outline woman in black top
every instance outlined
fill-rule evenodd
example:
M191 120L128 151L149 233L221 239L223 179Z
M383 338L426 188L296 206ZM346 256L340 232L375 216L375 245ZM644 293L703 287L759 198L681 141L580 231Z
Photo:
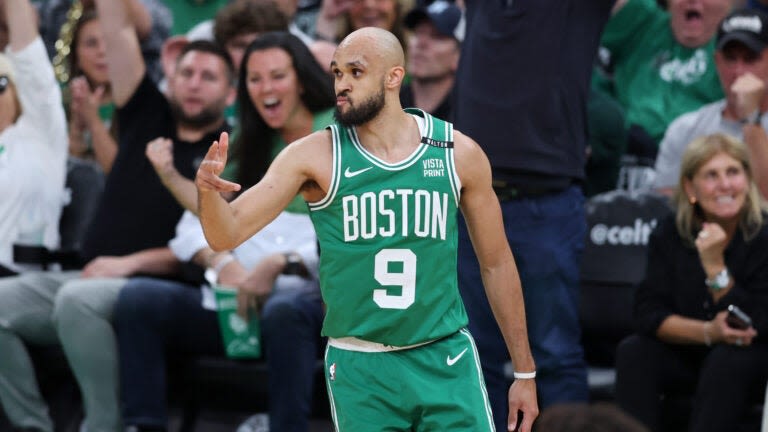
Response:
M694 394L689 430L698 432L734 430L758 394L762 395L768 375L768 348L764 335L768 334L768 232L762 200L755 184L746 146L732 137L716 134L699 138L689 145L682 159L680 179L674 200L676 214L660 224L650 238L646 276L637 288L634 311L638 334L629 337L619 346L617 354L617 400L622 407L654 430L660 430L660 396ZM728 305L736 305L752 318L752 324L741 330L727 323Z

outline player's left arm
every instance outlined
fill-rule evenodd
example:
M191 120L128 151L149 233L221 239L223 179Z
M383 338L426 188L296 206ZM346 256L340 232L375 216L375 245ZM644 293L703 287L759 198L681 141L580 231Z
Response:
M491 170L489 160L475 141L459 132L454 134L456 168L462 185L460 204L479 263L486 294L511 356L516 372L535 372L535 364L529 347L522 290L517 268L505 234L500 205L491 185ZM513 430L518 420L518 409L524 413L520 431L530 431L534 420L538 415L535 379L517 379L509 390L509 430Z

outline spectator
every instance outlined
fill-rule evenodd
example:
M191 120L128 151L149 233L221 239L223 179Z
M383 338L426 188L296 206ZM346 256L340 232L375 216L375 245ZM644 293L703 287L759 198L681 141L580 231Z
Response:
M317 258L315 235L303 200L298 196L287 210L261 232L234 251L236 262L228 265L226 254L214 254L207 246L197 219L186 216L196 228L172 241L172 248L179 260L193 260L204 267L220 268L222 283L258 291L262 300L267 297L261 317L269 375L270 429L277 431L308 431L312 403L312 386L319 349L320 326L323 316L316 277ZM263 34L246 49L238 87L241 131L238 135L241 163L237 178L245 187L255 184L264 174L269 163L287 144L310 131L321 130L332 122L332 107L335 101L330 79L315 61L307 47L296 37L283 31ZM191 354L224 355L215 312L203 308L200 291L183 284L147 279L134 279L123 289L115 310L122 379L126 422L141 427L166 427L165 391L163 352L170 350ZM277 277L289 267L289 259L302 263L311 278ZM194 211L198 207L194 195Z
M228 130L223 119L223 109L234 97L232 65L227 54L216 45L202 42L188 46L179 59L168 100L162 95L149 77L139 47L137 36L130 23L127 5L131 0L98 0L97 4L107 48L107 59L112 94L120 124L119 148L102 197L82 246L84 258L88 263L81 272L34 272L0 281L0 322L3 326L0 335L0 384L0 398L15 425L49 432L53 430L44 402L37 389L33 367L22 341L50 344L61 344L80 387L86 413L85 426L88 430L120 430L117 358L114 333L110 324L114 303L128 276L137 274L154 275L173 275L179 265L166 245L183 210L164 188L144 155L146 143L158 136L170 136L177 144L174 156L177 170L190 178L213 136Z
M273 0L237 0L220 9L213 22L213 40L225 48L232 59L235 69L239 73L244 52L250 44L261 34L272 31L284 31L288 29L288 19L281 11ZM236 113L237 108L234 103L226 111L227 118L231 126L238 126ZM190 190L194 193L194 186L190 183Z
M36 29L34 11L27 0L5 3L1 15L7 15L10 33L10 45L0 57L0 187L3 191L0 203L0 277L14 274L25 268L13 261L12 244L19 242L55 248L59 245L59 219L63 202L67 148L66 137L66 121L61 103L62 99L52 68Z
M666 11L660 8L651 0L617 0L613 16L605 28L601 43L610 52L610 62L613 72L611 93L625 109L630 134L629 151L640 156L654 158L663 134L670 122L683 113L697 109L722 97L713 63L714 39L718 24L730 10L732 0L714 0L698 2L683 0L670 0Z
M198 220L188 212L180 225L186 225L171 243L177 258L217 269L218 283L258 293L261 325L262 344L268 367L268 390L270 431L308 431L312 404L314 375L321 344L320 331L323 313L316 276L317 259L315 234L307 214L284 212L262 231L229 254L217 254L208 248ZM217 312L203 300L214 295L209 288L197 289L195 285L165 280L140 277L131 279L122 291L115 307L115 327L120 355L121 388L125 422L139 431L153 431L166 430L168 423L166 404L165 353L193 356L206 355L225 356L224 345L219 329ZM242 305L249 304L248 296L239 295Z
M176 36L168 40L163 50L163 60L167 76L179 50L189 41L198 39L215 40L224 46L231 45L228 49L233 57L236 69L239 69L239 62L246 45L255 38L256 29L262 32L267 31L282 31L286 29L299 38L308 46L322 66L328 65L336 45L323 41L316 41L299 29L294 21L297 6L295 1L289 0L238 0L222 8L216 16L215 20L207 20L197 25L184 36ZM283 17L276 16L282 11ZM283 23L287 20L287 28Z
M289 29L285 18L271 1L257 0L242 0L231 4L220 11L216 18L214 32L220 45L226 47L235 64L236 69L242 73L241 64L245 48L262 33L274 31L283 31ZM173 168L172 147L170 141L166 139L158 139L147 147L147 155L153 163L158 174L168 189L184 207L194 212L197 212L197 193L192 182L179 175ZM227 169L227 178L234 178L237 171L237 163L234 159ZM241 139L234 142L230 151L236 160ZM172 49L181 49L188 41L179 39ZM253 118L253 111L246 117L250 123ZM231 123L240 124L238 117L234 117ZM243 128L250 128L251 124L245 124ZM169 56L166 60L170 60L172 53L168 52ZM318 85L318 89L322 89L322 85ZM168 73L172 73L171 67Z
M247 0L238 0L223 8L217 13L214 21L213 34L215 42L226 48L237 70L239 71L244 52L253 41L261 34L266 32L288 30L288 19L272 0L261 1Z
M365 27L376 27L390 31L396 36L403 46L407 45L402 26L402 18L408 11L403 0L358 0L354 1L338 0L323 0L317 18L315 36L319 39L336 43L341 40L353 31Z
M310 0L318 2L314 7L315 12L306 11L302 14L298 14L299 4L299 0L274 0L278 7L288 18L290 22L289 27L289 31L301 39L310 49L320 65L325 69L331 63L336 46L336 43L312 37L298 25L300 20L313 25L312 31L310 33L314 34L314 22L316 22L316 12L319 7L321 0Z
M299 0L273 0L277 6L288 18L290 22L289 29L290 32L301 39L306 45L311 46L316 40L306 32L300 28L296 20L298 19ZM317 5L319 8L320 0L312 0L317 1ZM334 47L335 47L335 44L330 44ZM324 63L320 64L324 66Z
M750 150L754 179L764 198L768 196L768 138L766 131L768 120L763 114L768 110L768 93L765 86L768 81L768 16L756 10L744 9L733 13L722 22L717 37L717 50L715 54L715 63L723 91L727 95L724 99L705 105L697 110L683 115L671 123L661 143L656 163L656 175L655 187L663 193L671 195L677 183L682 155L688 143L698 137L714 133L723 133L744 141Z
M578 316L579 260L586 232L586 224L581 187L586 159L586 105L589 81L602 28L609 17L612 0L542 0L534 2L468 2L466 12L467 35L463 43L457 80L454 110L457 128L474 137L488 155L491 162L494 188L501 204L509 245L515 254L523 287L526 311L530 319L528 334L538 370L537 385L540 407L545 408L553 403L586 401L588 392ZM476 338L497 430L505 430L507 415L506 390L509 383L504 371L509 356L481 286L481 272L465 223L461 222L459 234L458 277L461 293L469 314L470 329Z
M116 124L112 124L114 111L109 84L109 77L106 65L106 53L103 35L95 11L90 10L84 12L77 21L73 32L71 54L67 57L69 82L65 85L68 91L69 121L69 150L71 155L82 158L95 158L105 173L109 172L117 152L116 133Z
M461 19L462 11L457 6L444 0L438 0L428 7L414 9L405 16L405 26L413 32L408 37L407 64L411 82L401 88L401 104L406 107L417 107L439 118L452 121L452 103L455 74L458 67L460 49L464 34L464 24Z
M221 8L214 19L208 20L196 26L185 36L175 36L167 40L163 47L162 61L166 77L172 76L180 52L189 42L197 40L207 40L214 41L226 49L232 60L236 72L239 71L243 52L252 41L261 33L269 31L282 31L286 29L288 24L285 16L280 11L272 0L238 0ZM234 103L226 108L225 117L230 126L237 127L237 108ZM167 91L167 83L163 82L160 87ZM228 172L229 178L232 178L232 173Z
M71 50L72 32L81 14L94 8L94 0L45 0L40 7L40 20L41 34L55 66L60 80L64 82L69 80L66 70L59 70ZM141 50L150 75L154 82L159 82L162 76L162 69L160 63L160 53L163 42L169 35L171 23L173 18L166 6L162 4L161 0L132 0L129 4L131 11L131 20L141 42Z
M677 214L671 215L656 228L649 239L646 275L637 288L634 309L634 317L638 333L625 339L617 350L617 400L621 407L653 430L659 430L660 404L664 395L694 392L689 430L699 432L734 430L747 413L751 394L762 394L768 374L768 349L764 336L768 331L768 228L765 221L766 215L753 175L746 145L730 136L715 133L698 138L688 145L682 157L679 180L674 199ZM727 324L728 305L736 305L752 317L752 325L740 330Z

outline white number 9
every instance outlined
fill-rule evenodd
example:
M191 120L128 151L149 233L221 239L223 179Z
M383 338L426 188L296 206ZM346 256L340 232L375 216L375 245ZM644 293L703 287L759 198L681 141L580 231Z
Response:
M375 254L375 259L374 276L377 282L383 286L401 286L401 293L398 295L392 295L388 294L386 289L375 289L373 292L373 298L375 302L379 307L387 309L405 309L414 303L415 299L416 275L416 269L417 257L410 249L384 249ZM402 263L402 272L389 272L389 263Z

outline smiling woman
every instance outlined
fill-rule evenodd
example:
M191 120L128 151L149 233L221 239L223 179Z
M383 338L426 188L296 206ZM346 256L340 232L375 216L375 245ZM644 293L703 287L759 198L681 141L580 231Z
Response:
M271 32L264 34L253 42L245 52L240 73L237 96L240 107L239 123L242 127L235 141L239 163L237 178L244 190L260 180L272 160L288 143L305 136L332 123L332 109L336 103L330 77L316 61L309 49L296 37L286 32ZM300 197L296 199L290 209L306 212L306 207Z
M71 155L87 159L95 159L106 173L110 172L117 150L117 127L113 121L114 107L111 96L106 58L106 52L104 40L97 14L94 10L86 10L74 24L71 37L71 47L66 58L66 71L60 78L66 78L65 89L65 102L68 110L69 130L69 150Z
M740 229L746 239L753 237L763 223L760 195L754 182L749 158L744 144L728 135L715 134L694 140L687 148L681 163L680 179L675 198L677 209L676 223L679 234L690 243L694 243L694 234L713 224L720 225L730 240Z
M705 431L731 430L745 417L751 394L759 394L768 376L768 348L763 335L768 333L768 229L765 210L755 184L746 145L730 136L716 134L698 138L689 144L682 158L679 182L675 197L676 215L663 222L650 237L647 273L637 288L635 302L636 326L640 332L622 342L617 353L617 398L621 406L654 430L659 430L660 397L673 389L695 392L690 430ZM753 318L753 325L743 329L731 327L726 321L729 305L736 305Z

